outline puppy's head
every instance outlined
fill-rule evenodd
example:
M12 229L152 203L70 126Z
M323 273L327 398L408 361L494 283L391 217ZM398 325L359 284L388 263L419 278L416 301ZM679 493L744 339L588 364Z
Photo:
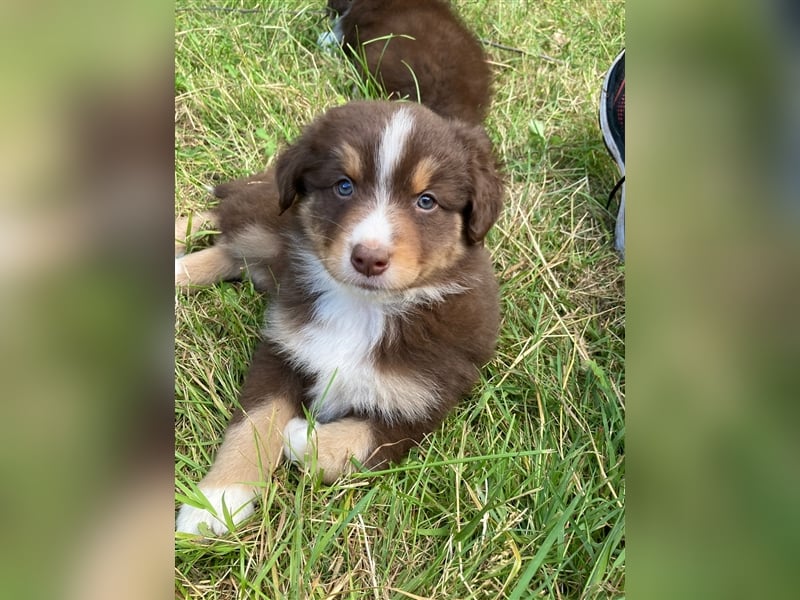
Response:
M459 263L472 245L480 244L501 211L503 190L491 150L491 144L482 128L443 119L421 105L411 103L357 102L330 110L307 128L301 137L279 156L276 167L281 211L295 211L305 235L311 242L315 256L337 281L364 289L398 291L441 282Z

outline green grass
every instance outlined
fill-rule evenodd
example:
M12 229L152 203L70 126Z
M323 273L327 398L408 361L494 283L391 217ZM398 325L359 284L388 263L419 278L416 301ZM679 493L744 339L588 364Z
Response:
M230 536L205 542L179 536L176 541L176 596L182 598L592 598L623 597L625 576L624 270L611 249L610 214L602 207L617 175L596 125L596 106L603 73L624 43L624 3L619 0L554 0L550 2L511 0L455 1L456 6L482 39L517 49L486 46L495 72L495 96L486 126L506 171L507 191L505 212L488 239L502 291L503 325L497 353L476 389L429 439L402 464L383 472L357 475L330 487L283 466L268 483L261 510ZM242 2L233 11L211 11L207 2L178 0L176 18L176 209L181 215L207 207L210 200L202 185L258 171L317 114L363 91L339 56L324 55L314 43L324 24L321 0ZM178 499L188 494L210 464L234 404L258 331L265 301L247 283L218 285L190 296L176 295L176 490Z

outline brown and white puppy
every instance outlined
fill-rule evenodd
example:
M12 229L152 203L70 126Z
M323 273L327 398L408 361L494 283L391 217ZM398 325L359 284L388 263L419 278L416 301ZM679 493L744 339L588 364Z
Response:
M390 98L407 98L424 104L442 116L460 119L477 124L483 121L490 104L490 72L481 44L453 11L446 0L328 0L328 11L333 19L332 30L335 41L343 45L352 61L364 75L364 67ZM319 43L326 45L333 42L330 36L322 35Z
M492 357L499 324L498 288L483 240L501 210L503 188L496 171L490 143L482 128L444 119L419 104L399 102L356 102L332 109L308 126L300 138L279 155L274 170L216 187L220 239L213 247L176 259L176 284L205 284L248 271L258 286L272 290L262 337L240 394L241 410L232 419L212 467L199 486L216 514L187 504L178 511L177 530L197 533L204 522L217 534L227 530L222 514L230 513L235 524L252 514L259 487L283 458L320 471L326 483L354 469L352 459L370 469L398 460L438 424L477 380L480 367Z

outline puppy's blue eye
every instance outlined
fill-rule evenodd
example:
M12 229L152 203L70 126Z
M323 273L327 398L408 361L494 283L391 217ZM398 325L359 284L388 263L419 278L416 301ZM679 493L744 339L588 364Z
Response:
M437 206L437 203L434 197L430 194L425 193L425 194L420 195L416 203L416 206L421 209L427 211L431 210Z
M343 178L334 185L336 193L340 196L345 197L351 196L354 190L354 186L351 180L347 178Z

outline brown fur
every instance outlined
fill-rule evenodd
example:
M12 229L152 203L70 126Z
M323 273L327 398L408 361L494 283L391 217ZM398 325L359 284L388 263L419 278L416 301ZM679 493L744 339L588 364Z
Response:
M332 109L309 126L298 141L281 153L273 170L216 187L215 194L222 199L215 215L222 233L211 249L220 264L244 264L258 286L273 290L263 342L257 347L239 399L243 410L235 414L213 467L202 483L203 489L245 485L256 475L254 464L268 474L276 464L286 422L322 407L309 447L326 482L352 470L351 457L372 469L402 458L409 449L440 424L450 410L475 383L479 369L492 355L499 325L498 290L489 256L482 242L501 209L502 184L495 170L490 144L482 128L445 120L420 105L385 102L359 102ZM382 405L338 399L335 384L330 388L333 401L316 395L327 382L315 363L318 357L301 354L305 331L326 331L318 312L328 294L341 299L342 306L364 311L363 321L383 314L379 336L368 355L364 378L341 374L343 389L376 396ZM388 214L394 226L389 270L401 273L349 282L342 272L348 250L348 237L380 193L376 173L382 131L400 109L413 116L414 125L393 171ZM439 204L434 210L422 211L415 205L421 180ZM351 178L355 192L346 198L338 197L334 189L343 176ZM361 316L344 312L330 316L332 328L339 318L361 328ZM350 342L346 331L336 344L361 343L358 335ZM352 360L357 361L360 350L355 345ZM329 400L336 411L325 414ZM180 260L189 265L193 254ZM384 309L386 301L398 308Z
M490 71L480 43L453 11L447 1L439 0L329 0L328 13L342 15L339 27L343 35L342 43L357 66L361 68L365 58L369 73L393 99L407 97L414 102L418 100L442 116L456 118L475 124L482 123L490 104ZM389 40L372 41L389 35L394 36Z

